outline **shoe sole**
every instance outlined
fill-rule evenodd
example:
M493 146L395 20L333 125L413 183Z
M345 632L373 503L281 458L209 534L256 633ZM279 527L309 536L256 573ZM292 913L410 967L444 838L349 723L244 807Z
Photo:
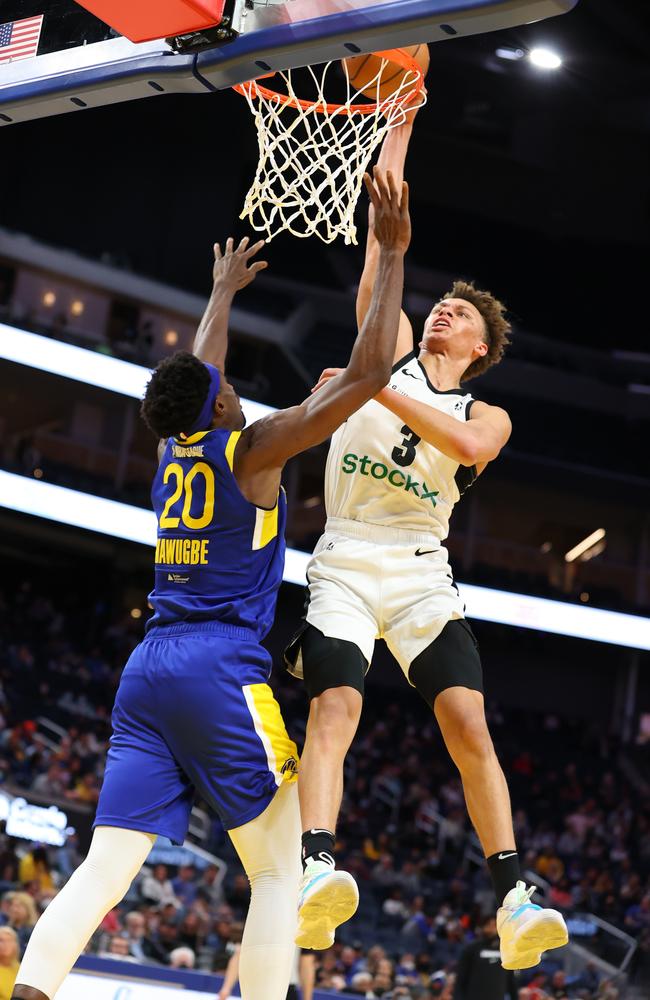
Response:
M542 954L547 951L564 946L568 943L568 932L563 919L559 914L547 911L541 911L535 918L527 922L513 938L507 950L510 954L507 961L502 960L503 967L509 970L514 970L530 968L539 963Z
M315 950L323 950L333 946L336 927L350 919L357 910L359 897L357 885L348 873L342 872L329 877L322 888L316 888L299 909L299 924L295 942L299 947Z
M520 971L532 968L540 964L541 960L541 953L533 951L522 953L509 959L505 958L502 953L501 964L504 969L510 971Z

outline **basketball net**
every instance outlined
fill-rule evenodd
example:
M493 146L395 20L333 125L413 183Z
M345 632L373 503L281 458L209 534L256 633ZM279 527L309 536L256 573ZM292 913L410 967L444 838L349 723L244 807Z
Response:
M364 95L352 86L347 71L345 75L345 101L339 104L328 103L325 95L329 76L333 71L340 77L340 64L331 62L301 71L302 77L308 70L308 86L315 90L311 100L300 99L296 94L291 70L276 73L277 84L287 93L281 93L252 80L235 87L246 99L254 118L258 137L259 159L253 184L248 192L240 218L247 219L252 228L265 234L269 240L282 231L304 238L315 235L328 244L342 234L346 244L357 244L354 214L365 171L374 152L381 143L389 129L404 123L407 113L425 103L424 79L419 65L402 49L375 53L382 60L377 74L363 84ZM382 73L389 63L398 63L405 71L395 91L381 99ZM370 104L368 93L376 99Z

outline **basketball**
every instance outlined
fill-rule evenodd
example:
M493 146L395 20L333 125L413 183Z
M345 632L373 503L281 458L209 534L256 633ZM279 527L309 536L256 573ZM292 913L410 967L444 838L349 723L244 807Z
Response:
M343 60L344 68L352 86L358 91L373 100L385 100L398 89L408 71L396 62L387 62L381 74L378 87L378 75L381 69L382 58L371 53L352 57ZM428 46L424 43L419 45L404 47L398 50L410 56L420 67L425 77L429 67L430 58Z

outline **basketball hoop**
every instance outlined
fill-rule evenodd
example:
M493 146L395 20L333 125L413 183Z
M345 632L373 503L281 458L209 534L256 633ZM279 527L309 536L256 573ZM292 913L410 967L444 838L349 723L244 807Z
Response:
M285 230L298 237L317 236L328 244L341 234L347 244L357 244L354 213L365 171L374 152L390 129L405 122L407 112L423 105L426 101L423 72L417 62L401 48L375 53L380 62L376 75L363 83L363 93L353 87L346 71L342 103L328 103L325 94L331 72L340 72L338 62L306 67L300 74L307 74L307 85L315 90L311 100L298 97L294 88L293 69L271 74L283 82L284 93L260 84L261 77L238 85L233 88L246 98L254 118L258 136L259 160L254 181L248 193L240 217L269 239ZM395 63L405 70L390 96L381 98L382 74L389 63ZM377 99L368 102L368 93Z

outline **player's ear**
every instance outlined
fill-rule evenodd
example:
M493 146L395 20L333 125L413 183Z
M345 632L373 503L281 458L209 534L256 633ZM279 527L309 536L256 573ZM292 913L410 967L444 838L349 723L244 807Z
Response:
M488 351L488 344L484 341L480 341L475 345L474 352L476 358L485 356Z

